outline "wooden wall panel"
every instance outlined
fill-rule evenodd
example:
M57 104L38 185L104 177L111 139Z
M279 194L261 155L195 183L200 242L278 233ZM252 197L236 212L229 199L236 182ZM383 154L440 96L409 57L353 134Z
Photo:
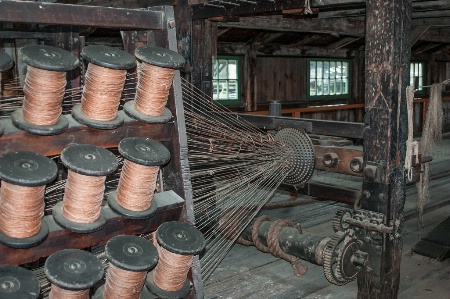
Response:
M286 57L257 57L255 69L257 102L260 103L267 103L273 100L286 101L300 101L305 100L305 77L306 67L304 58Z

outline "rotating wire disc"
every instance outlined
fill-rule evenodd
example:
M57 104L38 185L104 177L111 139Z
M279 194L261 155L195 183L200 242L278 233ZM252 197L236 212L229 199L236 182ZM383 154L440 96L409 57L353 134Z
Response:
M291 165L287 176L283 182L287 184L298 185L307 182L313 174L315 162L314 148L310 139L306 133L293 128L284 128L275 135L275 139L282 143L285 149L281 152L288 154L286 158Z

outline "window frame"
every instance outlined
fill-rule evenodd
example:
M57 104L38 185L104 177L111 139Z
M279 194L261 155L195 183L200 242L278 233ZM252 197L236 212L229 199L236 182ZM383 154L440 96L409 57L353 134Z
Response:
M418 60L414 60L410 61L410 80L409 84L411 84L411 68L413 64L422 64L422 77L423 81L422 82L422 86L424 86L426 85L427 73L427 67L426 69L427 64L426 61ZM415 96L425 96L427 95L426 88L422 88L421 90L416 90L415 92ZM414 86L414 78L413 81L413 85L411 86Z
M327 100L350 100L352 96L352 77L351 75L352 63L350 59L342 58L329 58L315 57L311 57L306 59L306 101L313 101L318 100L322 101ZM330 95L310 95L310 63L312 61L331 62L344 62L348 63L348 69L347 73L348 83L348 93L342 94L336 95L338 94Z
M225 106L237 106L241 105L242 98L241 95L241 56L235 55L218 55L213 62L212 79L212 98L214 103L218 103ZM236 91L237 95L237 99L214 99L214 83L224 79L216 78L214 76L214 69L218 63L220 59L231 60L236 60L237 63L236 67L237 83L237 89ZM227 76L227 82L230 80ZM235 79L230 79L233 80Z

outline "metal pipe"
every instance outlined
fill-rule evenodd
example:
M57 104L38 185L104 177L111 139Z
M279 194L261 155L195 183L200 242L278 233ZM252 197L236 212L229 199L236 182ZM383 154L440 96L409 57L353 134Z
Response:
M314 264L319 265L323 265L323 251L330 238L307 232L300 233L296 228L290 227L284 227L279 234L279 245L284 252ZM263 221L259 227L258 236L259 240L263 245L268 246L267 242L269 229L273 222L269 221ZM248 226L241 235L242 238L248 241L252 241L252 227Z

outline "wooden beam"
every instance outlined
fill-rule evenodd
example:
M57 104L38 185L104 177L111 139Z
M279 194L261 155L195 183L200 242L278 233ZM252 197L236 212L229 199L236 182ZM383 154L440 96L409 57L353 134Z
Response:
M421 25L423 26L416 26L411 29L411 47L414 46L415 43L429 30L430 26L426 25Z
M220 24L221 27L229 27L262 30L290 32L303 32L336 34L349 36L360 37L364 35L364 29L365 23L364 21L340 18L338 19L296 19L284 18L281 16L262 16L258 17L241 17L239 22L229 22Z
M412 54L416 55L433 50L434 49L439 48L443 46L442 44L434 43L426 43L428 44L421 45L421 46L414 49L413 48Z
M360 38L346 37L347 38L342 38L339 40L327 46L327 49L331 49L335 50L343 48L351 44L356 41L360 40Z
M124 114L125 123L120 127L113 130L102 130L92 129L80 124L73 119L71 115L65 115L69 122L69 127L63 134L48 136L41 136L30 134L20 130L13 126L10 119L2 119L0 122L6 130L0 138L0 154L12 151L32 151L47 156L58 155L64 148L73 143L84 144L90 144L106 148L111 148L116 146L124 138L130 136L145 137L160 141L167 141L172 139L173 123L165 124L148 124L134 120Z
M162 18L162 12L158 11L144 10L135 10L79 5L62 4L22 1L0 1L0 22L24 23L47 24L59 24L80 26L107 27L126 29L131 28L135 29L139 28L146 29L163 29Z
M397 298L400 272L400 263L402 255L402 226L403 210L405 202L405 176L403 167L405 156L405 145L407 136L406 103L406 88L409 83L411 14L412 6L411 0L385 0L383 1L367 1L366 12L365 83L366 130L364 136L364 159L365 167L362 191L364 195L360 203L361 209L383 214L384 218L383 224L393 227L394 233L390 234L384 233L372 239L371 243L362 243L360 250L367 253L369 257L367 266L358 273L358 299L373 299L377 298L392 299ZM362 231L358 231L355 236L359 239L363 239L366 234Z
M356 54L353 50L341 49L327 49L323 47L298 47L287 45L266 45L259 47L256 53L259 56L269 55L282 56L292 56L305 57L309 56L322 57L326 57L347 58L352 57ZM219 42L217 48L217 53L224 55L245 55L245 43L231 43Z

